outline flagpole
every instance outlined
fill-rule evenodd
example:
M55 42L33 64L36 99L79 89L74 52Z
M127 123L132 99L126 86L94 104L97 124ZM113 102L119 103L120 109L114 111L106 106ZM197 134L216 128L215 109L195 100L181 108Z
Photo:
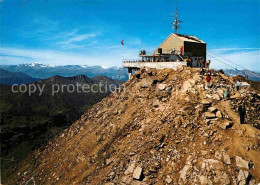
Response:
M123 47L123 63L124 61L124 38L121 42L121 43Z

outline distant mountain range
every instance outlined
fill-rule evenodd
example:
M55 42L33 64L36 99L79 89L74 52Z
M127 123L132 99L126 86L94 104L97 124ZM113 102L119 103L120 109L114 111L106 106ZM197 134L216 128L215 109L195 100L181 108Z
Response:
M2 69L0 69L0 84L12 85L13 84L26 84L34 82L40 80L39 78L33 78L26 74L21 72L10 72L6 70Z
M87 84L90 86L101 82L108 85L113 84L117 86L123 83L123 81L115 80L101 75L91 78L84 75L69 77L56 76L35 82L33 84L41 86L46 85L41 96L39 96L38 90L30 96L26 93L13 93L9 85L0 84L0 94L1 136L1 169L2 169L23 158L28 152L45 144L49 139L58 134L74 122L79 119L82 114L94 104L98 102L111 93L109 92L99 92L101 91L84 93L61 91L52 96L52 85L55 84L61 85L68 84ZM18 73L14 74L3 71L1 72L7 76L14 77L30 78L28 76L22 73Z
M57 66L51 65L45 65L38 63L32 63L30 64L8 65L0 65L0 68L11 72L21 72L26 74L32 77L32 78L36 78L45 79L57 75L65 77L80 75L85 75L91 78L92 77L100 75L106 76L110 78L124 81L128 80L128 78L127 69L126 69L119 67L112 67L98 66L76 65Z
M8 71L18 73L14 76L19 76L27 75L27 77L19 78L12 77L11 79L1 79L1 83L8 84L12 84L13 82L20 83L28 81L28 83L33 82L38 80L36 79L44 79L49 78L56 75L67 77L79 75L85 75L91 78L100 75L106 76L110 78L124 81L128 80L128 76L127 69L120 67L112 67L98 66L76 65L57 66L51 65L45 65L38 63L33 63L29 64L9 65L0 65L0 68ZM234 76L239 75L244 76L248 76L249 79L255 81L260 81L260 73L248 71L249 70L244 70L224 69L225 74L229 76ZM24 73L23 75L20 73Z
M260 73L250 71L246 70L240 70L230 69L227 69L223 70L226 75L231 76L235 76L239 75L241 76L248 77L248 79L255 81L260 81Z

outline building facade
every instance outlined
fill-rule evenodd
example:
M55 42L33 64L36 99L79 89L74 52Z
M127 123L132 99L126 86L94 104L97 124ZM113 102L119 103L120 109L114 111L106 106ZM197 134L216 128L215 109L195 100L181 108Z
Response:
M182 61L187 58L191 58L194 61L201 60L205 61L206 59L206 43L194 36L183 35L179 34L175 34L171 33L161 44L152 54L148 55L144 54L147 52L143 52L138 56L142 57L142 61L156 62L181 61Z

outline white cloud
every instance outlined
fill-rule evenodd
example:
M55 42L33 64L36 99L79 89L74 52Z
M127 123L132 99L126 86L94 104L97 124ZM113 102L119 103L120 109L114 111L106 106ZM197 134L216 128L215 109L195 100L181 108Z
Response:
M246 50L259 50L260 48L220 48L218 49L214 49L213 51L223 52L226 51L231 51Z
M64 49L80 49L85 48L85 49L90 46L94 46L92 45L99 43L97 42L99 41L95 40L87 43L80 43L82 44L76 43L72 43L62 44L61 48Z
M79 30L77 29L73 29L75 30L70 31L55 33L57 34L52 34L48 36L42 37L43 40L49 40L47 41L54 40L62 40L70 38L68 37L73 37L77 34Z
M83 35L78 35L68 39L68 40L60 42L58 43L61 44L68 44L82 41L92 38L93 38L97 35L95 34L81 34Z
M92 46L98 42L99 41L93 39L97 36L97 33L78 34L78 30L72 30L74 31L70 32L61 33L55 36L55 38L56 42L54 43L56 46L57 44L60 49L66 49L64 50L73 49L85 49L89 47L90 46Z

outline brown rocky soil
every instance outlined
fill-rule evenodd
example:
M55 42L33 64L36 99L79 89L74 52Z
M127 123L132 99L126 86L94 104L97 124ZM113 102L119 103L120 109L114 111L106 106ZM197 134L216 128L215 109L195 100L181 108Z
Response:
M260 182L260 131L247 120L246 124L241 125L233 102L237 99L243 99L250 100L252 96L257 100L247 104L247 107L253 106L255 112L249 116L255 116L254 122L259 118L259 95L251 91L247 94L240 94L231 91L231 100L222 100L222 85L230 85L234 88L232 79L216 73L212 78L214 86L210 88L205 87L205 77L201 75L199 69L181 68L176 71L170 69L158 70L145 68L136 72L133 78L124 84L125 88L122 87L95 105L67 130L59 136L52 140L46 147L36 151L16 166L3 172L2 176L6 184L105 184L109 185L118 184L238 184L256 184Z

